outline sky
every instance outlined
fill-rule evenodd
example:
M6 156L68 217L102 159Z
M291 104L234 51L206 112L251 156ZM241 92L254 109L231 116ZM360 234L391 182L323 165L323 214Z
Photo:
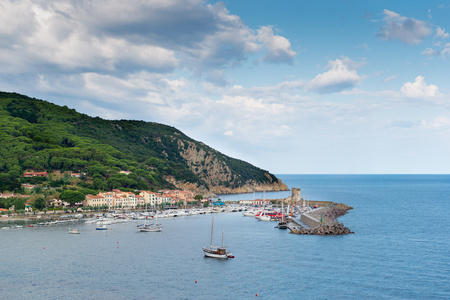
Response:
M229 156L243 160L276 174L449 174L450 164L450 1L350 1L226 0L221 2L196 0L0 0L0 90L19 93L75 109L82 113L107 119L141 120L169 125Z

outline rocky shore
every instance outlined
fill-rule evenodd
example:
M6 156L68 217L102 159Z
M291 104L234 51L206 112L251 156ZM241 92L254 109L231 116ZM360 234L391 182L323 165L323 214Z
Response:
M316 221L317 225L310 228L303 228L305 227L295 228L291 229L291 233L295 234L304 235L343 235L353 233L350 229L337 221L339 217L344 215L353 208L349 206L342 203L334 203L332 204L310 212L305 214L311 219Z

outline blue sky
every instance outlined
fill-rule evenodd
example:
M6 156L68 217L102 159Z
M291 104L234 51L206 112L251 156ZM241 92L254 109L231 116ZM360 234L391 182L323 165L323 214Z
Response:
M80 112L108 119L131 119L158 122L176 127L188 135L230 156L247 161L273 173L337 174L448 173L450 169L450 3L446 1L277 1L252 0L240 1L163 0L143 1L96 0L20 1L0 0L0 90L20 93L70 107Z

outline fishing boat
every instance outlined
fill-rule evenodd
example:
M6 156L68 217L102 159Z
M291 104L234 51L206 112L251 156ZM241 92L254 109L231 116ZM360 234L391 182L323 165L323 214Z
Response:
M211 239L210 248L203 247L203 251L205 256L207 257L223 259L234 258L227 250L223 245L223 230L222 233L222 245L220 246L213 246L212 244L213 234L213 230L214 217L212 218Z

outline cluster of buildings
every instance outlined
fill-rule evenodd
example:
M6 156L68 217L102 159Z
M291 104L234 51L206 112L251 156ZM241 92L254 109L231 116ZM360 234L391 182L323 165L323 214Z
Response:
M116 189L115 189L110 192L103 192L96 195L86 195L85 201L83 201L83 206L94 206L92 207L106 206L110 209L119 208L126 208L133 209L137 207L145 207L143 206L155 207L161 204L174 204L180 201L186 203L191 201L195 201L195 193L190 191L172 190L163 190L158 192L142 191L137 195L131 192L126 192Z
M24 172L23 175L23 177L48 177L48 173L46 172Z

